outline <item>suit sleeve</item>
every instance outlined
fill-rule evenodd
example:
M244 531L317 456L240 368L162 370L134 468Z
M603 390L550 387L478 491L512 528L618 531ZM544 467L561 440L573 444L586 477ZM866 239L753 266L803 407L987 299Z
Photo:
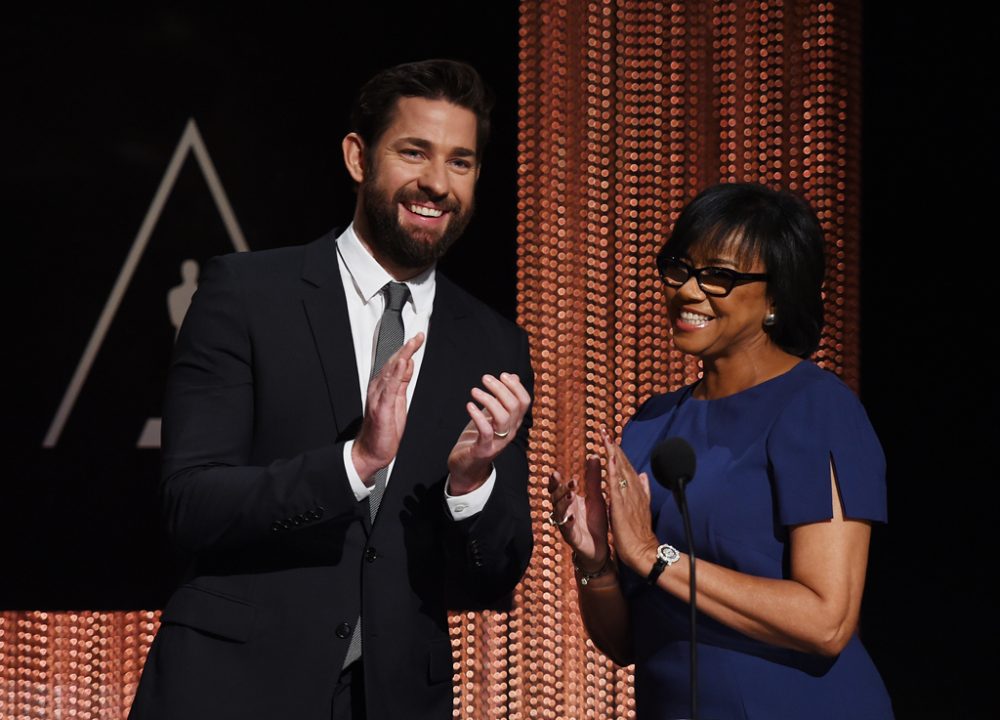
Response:
M526 570L532 551L533 539L528 489L527 445L532 419L530 409L514 440L509 444L495 461L496 483L482 511L468 520L448 520L446 555L449 565L449 590L453 608L472 609L488 607L504 609L510 606L510 595ZM517 328L515 368L508 368L518 374L529 393L533 395L533 377L526 333Z
M233 550L257 544L319 521L353 517L358 507L345 476L343 464L343 443L336 443L262 466L251 465L254 424L254 371L251 323L236 272L230 266L231 257L211 260L203 270L196 293L177 340L164 403L162 472L160 492L168 533L178 547L193 552Z

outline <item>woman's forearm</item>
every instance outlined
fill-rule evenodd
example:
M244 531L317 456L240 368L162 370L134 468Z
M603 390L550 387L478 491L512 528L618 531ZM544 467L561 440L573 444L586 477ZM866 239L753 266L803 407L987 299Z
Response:
M869 530L867 523L820 524L796 530L803 535L793 546L791 578L776 579L753 576L701 560L697 561L698 609L714 619L755 639L796 650L834 657L844 648L856 629L862 597L866 565ZM660 588L685 601L690 601L688 556L682 555L681 559L660 575L657 582ZM639 560L635 559L637 573L649 570ZM802 549L813 557L795 557ZM650 557L647 563L651 568L654 558Z
M633 663L633 651L629 626L629 617L627 604L621 590L616 571L612 568L609 572L589 580L585 584L578 580L578 592L580 609L584 624L591 639L598 648L618 665L623 666Z

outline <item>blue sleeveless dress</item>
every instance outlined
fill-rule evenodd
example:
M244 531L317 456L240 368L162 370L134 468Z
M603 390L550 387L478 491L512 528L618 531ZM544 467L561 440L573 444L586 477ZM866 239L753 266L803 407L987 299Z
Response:
M772 578L788 577L788 526L831 518L830 461L835 465L845 517L881 522L886 521L885 461L880 444L856 395L835 376L804 360L782 375L724 399L705 401L692 397L693 386L649 399L626 426L620 443L637 470L650 475L652 516L656 537L686 552L682 520L672 495L652 480L650 453L661 439L678 436L690 442L697 455L697 471L687 493L697 557L748 574ZM891 719L891 705L882 680L856 635L836 659L781 648L752 639L699 613L699 716L705 720ZM636 657L636 707L639 720L665 720L689 717L689 606L624 568L621 581L629 604Z

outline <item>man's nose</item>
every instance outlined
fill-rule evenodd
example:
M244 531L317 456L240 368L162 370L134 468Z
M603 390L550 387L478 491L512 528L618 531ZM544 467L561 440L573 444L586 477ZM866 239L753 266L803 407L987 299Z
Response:
M418 183L421 189L432 198L442 198L448 195L449 187L449 180L446 168L444 162L431 161L426 164L419 178Z

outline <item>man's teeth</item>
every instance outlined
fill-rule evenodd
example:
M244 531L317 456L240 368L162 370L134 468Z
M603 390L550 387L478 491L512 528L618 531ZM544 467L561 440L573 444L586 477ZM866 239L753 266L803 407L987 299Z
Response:
M407 207L411 212L425 217L436 218L441 217L444 211L429 207L417 205L411 205Z
M704 326L712 319L708 316L692 312L684 311L680 313L680 318L686 323L697 326Z

